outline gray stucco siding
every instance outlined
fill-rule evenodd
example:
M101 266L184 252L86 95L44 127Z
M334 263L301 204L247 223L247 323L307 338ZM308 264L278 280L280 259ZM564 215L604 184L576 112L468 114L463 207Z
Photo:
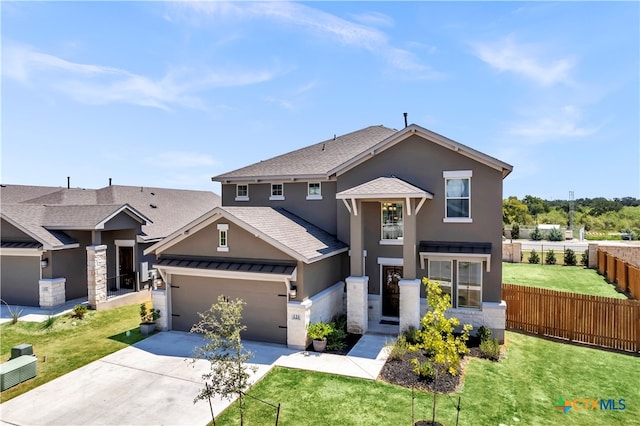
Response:
M198 231L189 235L189 237L179 242L163 251L160 256L165 255L199 256L208 257L223 257L266 260L292 260L293 258L265 241L257 237L231 222L223 218ZM227 239L228 237L228 251L218 251L218 233L217 224L228 224Z
M311 297L323 290L346 278L343 267L344 263L348 261L348 254L344 252L309 264L298 262L297 279L295 283L298 287L298 300L302 300L305 298Z
M249 201L236 201L236 184L222 184L222 206L239 206L280 207L285 209L331 234L335 235L337 231L336 222L336 181L324 181L312 180L309 182L321 182L322 200L307 200L308 186L308 181L284 182L284 200L270 200L271 190L271 183L249 183Z
M338 177L337 192L342 191L380 177L393 175L432 193L434 199L426 201L417 217L417 230L416 241L427 240L492 242L491 273L483 269L483 301L500 302L502 273L501 268L502 180L502 172L458 153L414 135L371 158ZM363 203L365 244L364 248L368 253L366 265L370 291L377 293L379 288L379 272L377 266L377 257L402 257L401 246L380 246L380 203ZM443 171L471 170L473 174L471 181L471 213L472 223L444 223L445 205ZM343 205L338 208L337 221L338 238L349 242L349 213ZM421 279L424 273L417 262L417 277Z
M13 304L31 306L39 306L40 257L36 256L13 256L1 255L0 260L1 297L7 304Z

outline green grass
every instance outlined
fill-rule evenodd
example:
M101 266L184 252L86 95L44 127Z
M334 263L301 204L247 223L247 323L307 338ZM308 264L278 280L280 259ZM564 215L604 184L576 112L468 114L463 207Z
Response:
M3 363L10 358L12 347L24 343L32 344L34 353L38 358L36 377L0 393L0 402L6 401L102 357L144 339L139 330L139 308L137 304L104 311L88 311L83 320L72 318L68 315L52 317L40 323L29 322L7 323L0 325L0 356ZM126 336L126 331L130 331L130 335Z
M596 270L581 267L550 265L540 265L521 263L502 263L502 269L503 277L501 282L505 283L578 293L583 294L623 299L627 298L624 294L617 292L614 285L607 283L604 277L598 274Z
M540 425L544 424L583 425L587 424L640 425L640 358L626 355L560 343L507 331L506 357L498 363L474 358L470 359L465 371L464 384L459 394L438 396L437 420L447 425L455 425L457 396L461 397L460 425ZM248 392L250 396L281 405L279 425L342 425L410 425L412 390L381 382L282 368L276 368ZM560 396L567 400L584 399L625 399L626 409L622 411L582 411L570 410L566 415L554 408ZM275 409L246 397L245 425L264 425L275 424ZM415 420L431 418L432 394L416 391L415 406ZM217 426L239 425L238 402L229 407L216 421Z

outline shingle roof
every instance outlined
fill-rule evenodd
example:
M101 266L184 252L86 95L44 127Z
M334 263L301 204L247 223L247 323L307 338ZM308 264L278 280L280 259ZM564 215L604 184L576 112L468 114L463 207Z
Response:
M396 133L398 131L382 126L372 126L321 142L266 160L214 177L213 180L218 181L232 180L236 178L247 179L280 176L303 176L316 177L325 176L331 171L369 149L373 146Z
M347 245L340 241L334 236L282 208L260 207L221 207L219 208L267 237L272 245L283 247L293 252L298 260L302 260L308 263L318 259L347 249Z
M94 230L103 222L122 210L128 210L134 214L138 213L128 205L108 204L103 205L46 205L42 225L49 229L79 229ZM143 224L145 218L140 217L138 218Z
M401 198L410 197L433 198L433 194L403 180L395 177L380 177L349 189L343 191L336 194L336 199L342 199L353 198L358 199L375 198L379 199L384 198Z
M372 126L318 143L226 173L213 177L212 180L222 182L268 180L298 178L298 179L327 178L344 171L367 159L369 155L374 155L413 135L419 136L429 143L435 143L501 171L504 179L512 170L512 166L486 154L417 125L412 124L399 131L381 126Z
M112 208L107 206L121 206L127 204L153 222L142 226L142 238L146 240L156 240L164 237L220 204L220 197L213 192L132 186L111 185L97 190L92 189L29 186L21 185L1 185L0 190L0 206L3 213L8 210L4 207L13 204L27 206L22 208L13 208L15 219L18 223L26 220L33 225L42 226L45 219L52 219L56 226L84 227L103 211ZM73 214L67 214L68 210L59 206L83 206L76 210L80 214L75 221ZM47 210L47 217L44 216L44 210L35 208L39 206L58 206Z

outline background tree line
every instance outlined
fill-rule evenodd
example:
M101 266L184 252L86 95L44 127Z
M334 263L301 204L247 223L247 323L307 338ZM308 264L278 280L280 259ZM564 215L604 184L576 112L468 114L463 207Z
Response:
M640 233L640 200L633 197L615 198L611 200L601 197L596 198L580 198L573 201L574 206L573 223L574 230L584 227L586 231L610 233L611 232L634 233L637 237ZM503 225L517 225L534 226L540 224L558 224L567 228L570 224L570 200L557 200L549 201L528 194L521 200L514 196L509 197L503 201Z

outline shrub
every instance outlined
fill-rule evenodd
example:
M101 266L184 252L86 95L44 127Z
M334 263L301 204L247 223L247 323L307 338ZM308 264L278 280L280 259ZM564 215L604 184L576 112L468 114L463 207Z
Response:
M483 358L494 360L498 360L500 352L500 347L499 343L497 339L491 339L491 338L481 342L479 348L481 352Z
M550 241L562 241L564 240L564 236L561 230L556 228L552 228L547 234L547 239Z
M409 326L408 328L404 330L402 334L405 340L408 344L413 344L411 345L418 343L418 335L416 327L412 326Z
M334 331L332 324L321 322L317 322L309 325L307 329L307 333L309 338L313 340L324 340Z
M16 309L12 309L11 305L10 305L5 301L1 299L0 298L0 302L4 303L6 305L10 315L11 319L11 324L16 324L18 321L23 311L22 309L18 310Z
M530 235L531 239L535 241L539 241L543 239L542 233L536 225L536 228L532 231Z
M72 311L72 317L75 318L82 320L86 314L88 310L87 306L86 305L82 305L78 304L80 305L75 305Z
M422 362L415 358L411 360L413 367L413 371L422 379L430 379L435 377L436 370L432 362L428 361Z
M141 323L151 323L156 321L161 316L159 310L153 308L147 309L147 304L143 302L140 306L140 313Z
M585 267L588 267L589 257L589 250L587 249L582 253L581 260L581 265Z
M567 248L564 253L564 264L567 266L576 266L577 263L577 259L575 253L572 249L568 248Z
M347 335L346 328L346 316L343 315L334 319L334 320L330 325L333 329L331 333L327 336L327 349L340 351L344 348Z
M555 265L556 263L556 258L555 254L553 250L549 250L546 255L545 258L545 263L549 265Z
M390 348L388 355L388 360L399 360L408 352L408 348L406 340L404 336L400 335L394 343L386 345Z
M480 338L481 342L483 342L490 339L492 334L491 330L487 327L483 325L478 328L477 332L477 336Z
M529 257L529 263L532 264L537 264L540 262L540 258L538 254L535 250L536 249L532 249L532 250Z
M518 225L518 223L514 223L511 230L511 238L514 239L519 239L520 235L519 223Z

